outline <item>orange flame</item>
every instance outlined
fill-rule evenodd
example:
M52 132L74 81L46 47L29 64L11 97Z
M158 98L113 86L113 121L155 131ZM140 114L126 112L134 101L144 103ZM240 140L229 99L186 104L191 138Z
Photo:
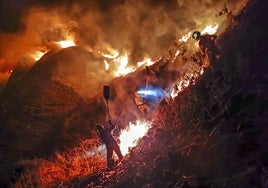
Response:
M191 32L188 32L188 33L182 36L179 40L181 42L187 42L188 40L191 36Z
M30 56L36 61L37 61L47 52L38 51L34 51L36 52L33 52Z
M211 35L216 33L218 29L219 25L217 24L213 25L215 26L209 25L207 25L201 32L201 34L205 34L206 33Z
M109 63L105 60L104 59L105 70L108 71L110 67Z
M145 66L149 66L154 64L154 62L150 59L152 58L144 58L144 60L139 62L137 62L137 66L140 67L144 65Z
M129 124L129 128L125 130L122 131L119 137L120 143L120 148L123 155L126 155L129 151L129 149L136 146L140 138L141 138L147 133L149 128L151 127L151 123L149 122L136 121L136 123L134 124L130 122Z
M119 51L115 49L111 48L106 48L108 49L104 51L108 51L108 53L106 53L98 52L102 54L102 56L109 59L109 61L105 60L104 61L106 71L108 71L112 62L115 67L114 76L118 77L120 76L124 76L130 73L135 71L138 68L142 66L149 66L155 63L149 57L145 57L142 61L137 62L136 65L129 65L128 53L124 53L123 55L120 55Z
M68 48L66 47L76 46L76 45L73 39L71 38L69 38L69 39L57 42L55 43L57 44L62 48Z
M102 55L105 57L109 59L114 59L118 57L119 56L119 52L117 50L110 48L107 49L108 53L106 55L106 53Z
M197 74L190 73L186 73L177 84L176 83L170 94L171 98L173 99L182 91L191 84L195 84L197 78L204 73L204 66L202 66L197 72ZM216 22L215 25L207 25L201 32L201 34L206 34L206 33L211 35L216 33L218 29L219 26ZM184 42L186 43L189 39L191 35L191 32L188 32L188 33L182 36L179 40L180 42ZM175 54L175 59L180 52L178 48Z
M119 56L119 57L115 59L115 62L118 64L117 71L115 71L114 75L118 77L121 76L123 76L131 72L135 71L135 68L133 67L128 67L128 56L126 52L125 55L121 56Z

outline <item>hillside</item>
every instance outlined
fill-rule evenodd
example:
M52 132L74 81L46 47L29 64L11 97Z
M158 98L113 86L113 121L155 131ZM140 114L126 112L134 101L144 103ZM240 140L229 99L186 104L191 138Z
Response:
M1 120L0 132L1 138L0 159L3 172L2 173L6 174L5 170L12 170L13 164L22 159L32 159L35 157L48 157L56 150L61 150L68 145L72 145L76 144L83 138L89 137L91 134L90 124L94 121L92 117L96 116L96 112L101 112L105 110L99 103L97 97L101 91L102 87L102 83L96 81L104 78L95 76L96 73L94 69L99 63L100 59L95 58L92 54L78 47L72 47L47 54L36 63L32 68L21 73L21 75L11 76L5 92L1 95L0 114ZM85 80L80 80L82 74ZM92 88L87 90L83 88Z
M239 23L222 34L220 41L222 56L215 64L213 71L209 69L200 77L196 84L186 89L172 101L167 104L160 105L153 125L148 134L141 140L136 148L132 149L127 159L115 171L105 171L76 184L79 187L201 187L267 187L268 152L267 139L267 101L268 90L267 85L267 53L265 41L266 35L263 18L265 14L266 3L262 1L250 1L246 7L235 19Z
M239 14L233 17L233 22L218 38L221 54L220 58L213 64L213 69L207 67L201 76L182 91L173 99L168 98L160 102L156 109L145 113L139 110L135 104L134 97L135 91L146 82L146 70L139 70L126 76L113 79L108 77L102 66L103 59L79 47L66 48L43 56L31 69L27 70L20 75L11 76L7 89L1 96L0 111L0 164L1 186L6 187L17 162L24 159L34 162L34 158L49 158L56 151L64 151L65 146L71 147L76 145L82 140L95 135L92 131L94 123L105 121L106 112L102 97L102 86L108 83L111 87L111 114L117 125L123 129L129 121L142 118L152 120L152 128L126 156L120 165L113 170L95 169L95 173L86 177L77 175L72 181L60 181L55 183L59 187L168 187L268 187L267 107L268 99L267 53L266 46L265 12L268 3L260 0L251 0ZM155 66L149 67L156 77L152 83L162 88L168 88L179 79L181 72L170 71L172 65L165 61L159 60Z

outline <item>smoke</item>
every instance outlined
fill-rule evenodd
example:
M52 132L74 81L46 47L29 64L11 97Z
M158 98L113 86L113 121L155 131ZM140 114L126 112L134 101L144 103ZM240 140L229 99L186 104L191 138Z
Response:
M111 1L107 0L95 1L77 1L65 0L55 2L47 0L38 1L11 1L3 0L1 3L2 11L1 15L0 52L0 73L5 74L12 69L19 63L21 59L31 55L34 51L50 50L56 47L53 42L63 40L70 36L74 38L77 45L84 46L93 51L104 51L110 48L116 49L123 53L128 53L130 63L135 63L141 60L145 57L158 58L168 54L168 48L173 45L174 41L189 31L201 29L205 25L223 21L215 16L218 10L222 8L224 3L210 0L195 0L191 1L181 0L170 0L166 1L154 0L139 1L131 0L121 0ZM226 5L235 13L239 11L245 4L246 0L235 1L227 0ZM7 33L8 30L12 31Z

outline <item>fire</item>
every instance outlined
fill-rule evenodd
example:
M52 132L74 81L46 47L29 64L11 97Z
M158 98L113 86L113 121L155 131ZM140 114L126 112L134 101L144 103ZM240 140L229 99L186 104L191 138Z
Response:
M181 42L187 42L189 38L190 38L192 33L190 32L188 32L188 33L182 36L179 40Z
M201 31L201 34L205 34L206 33L211 35L216 33L218 29L219 25L217 24L214 25L216 26L208 25Z
M37 61L47 52L38 51L36 51L32 53L31 56L35 61Z
M144 65L147 66L153 65L155 63L150 59L152 58L144 58L144 60L140 62L137 63L137 66L140 67Z
M109 63L105 60L104 59L105 70L108 71L110 67Z
M110 53L108 54L103 54L103 56L109 59L114 59L118 57L119 55L119 54L118 50L112 49L113 48L109 48L106 50Z
M73 39L71 38L69 38L69 39L57 42L55 43L57 44L62 48L68 48L66 47L76 46L76 45Z
M115 61L118 65L117 71L115 72L115 76L123 76L131 72L135 71L134 67L128 67L128 57L127 52L126 54L115 59Z
M136 66L129 66L128 63L128 54L126 53L122 56L117 57L114 61L118 64L117 71L115 72L115 76L123 76L132 72L133 72L138 68L142 66L149 66L155 63L149 58L147 57L143 59L145 60L136 63Z
M123 155L126 155L128 152L130 150L128 149L136 146L140 138L142 138L148 131L148 130L151 126L150 122L146 122L136 121L136 124L134 124L130 122L129 124L129 128L125 130L122 131L119 137L120 143L120 148Z
M213 27L213 25L206 25L205 27L201 32L201 34L206 34L204 33L210 34L211 34L211 35L216 33L218 29L219 26L216 22ZM192 32L189 32L185 34L179 39L179 42L183 42L186 43L189 39L191 36Z
M204 73L204 71L203 67L201 67L198 73L191 73L185 74L177 84L176 83L170 94L171 98L173 99L181 92L186 88L191 85L194 85L195 84L197 79L198 79L198 77Z
M70 36L67 40L59 41L60 42L55 42L56 44L60 46L60 48L66 48L71 46L75 46L76 45L74 41ZM30 56L36 61L37 61L46 53L51 49L48 49L44 47L44 49L35 51L36 52L32 52Z
M204 73L203 65L198 71L197 69L197 74L193 74L189 73L184 75L177 84L176 83L170 94L171 98L173 99L185 88L192 84L195 84L197 78ZM215 25L208 25L199 33L203 34L207 34L206 33L211 35L216 33L218 29L219 26L216 22ZM188 33L182 36L179 40L181 42L182 42L186 43L189 39L191 36L192 32L188 32ZM179 52L178 48L175 54L175 58L179 55L180 51Z
M129 64L129 57L128 59L129 54L126 52L120 53L119 50L108 47L106 50L105 48L105 52L99 51L96 52L99 53L104 57L108 59L104 60L105 70L107 71L112 67L114 68L114 75L115 77L124 76L130 73L135 71L138 68L144 66L149 66L154 64L154 63L151 58L147 57L146 57L141 61L137 62L136 64L130 65ZM111 63L112 64L114 65L111 66Z
M108 53L102 53L102 56L109 59L108 61L106 60L104 60L105 69L107 72L110 68L110 64L112 63L115 65L116 69L114 72L114 76L119 77L119 76L123 76L131 72L135 71L135 68L133 67L128 66L128 55L126 52L124 55L120 55L119 51L115 49L109 48L105 51L108 51Z
M136 66L134 65L129 66L128 63L129 63L128 58L128 54L126 53L123 55L119 55L119 52L118 54L116 50L115 53L110 55L108 54L103 54L103 56L107 58L112 59L113 63L115 63L116 67L116 72L115 70L114 74L116 77L123 76L135 71L138 68L142 66L149 66L153 64L155 63L150 59L152 58L144 58L144 60L139 62L137 62ZM110 66L111 63L108 63L108 61L104 60L105 68L107 70L109 70Z

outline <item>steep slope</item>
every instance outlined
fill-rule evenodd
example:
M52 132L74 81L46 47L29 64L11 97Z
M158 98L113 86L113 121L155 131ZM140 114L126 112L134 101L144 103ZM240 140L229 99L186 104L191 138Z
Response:
M234 19L237 23L224 32L220 39L222 55L212 71L208 69L200 78L196 84L184 90L175 100L168 103L161 103L154 118L153 127L149 132L131 152L125 159L118 169L103 172L80 182L76 183L76 187L202 187L244 187L249 185L265 187L267 180L267 127L267 65L267 54L265 50L265 33L263 19L266 2L252 0L244 10ZM92 63L86 72L87 60L93 58L93 62L99 62L93 57L83 50L78 48L70 48L43 57L37 65L30 70L2 97L1 106L1 145L1 166L11 165L22 157L47 156L55 149L61 148L65 144L72 145L77 140L89 134L88 123L93 123L100 114L105 114L104 107L98 103L101 87L101 81L106 74L102 73L94 77L94 67L101 64ZM123 82L123 78L116 79L112 84L113 94L117 98L113 102L122 105L128 100L134 100L129 95L135 91L145 81L136 79L143 74L136 74L126 78L127 82ZM127 122L137 111L132 114L124 114L124 110L115 105L112 111L114 117L120 117ZM88 94L87 86L94 89ZM95 96L97 101L90 101ZM125 93L116 92L122 89ZM95 83L96 77L101 79Z
M67 145L73 145L83 138L90 136L91 124L95 119L96 113L104 113L104 107L99 105L97 94L98 96L101 92L105 71L96 72L102 64L101 59L95 58L92 54L81 48L75 47L71 47L47 54L42 58L18 80L12 82L1 97L0 110L0 133L1 137L0 158L2 170L6 167L10 167L20 159L25 159L37 157L48 157L53 151L62 149Z
M220 38L222 56L215 64L214 70L207 70L200 78L196 84L186 89L173 101L159 107L154 123L154 127L149 132L140 142L138 146L131 151L129 155L118 168L113 171L106 171L90 178L79 184L79 187L179 187L267 187L268 152L267 141L267 125L268 121L267 106L268 87L267 82L267 53L265 41L267 31L264 20L267 2L259 0L251 0L240 14L234 18L237 23L224 32Z

